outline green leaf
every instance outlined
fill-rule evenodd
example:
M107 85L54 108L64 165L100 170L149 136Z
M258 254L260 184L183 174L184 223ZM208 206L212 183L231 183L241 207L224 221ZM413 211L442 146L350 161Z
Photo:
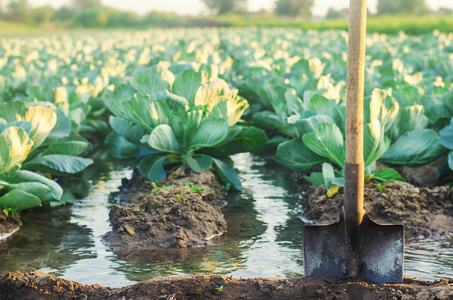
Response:
M344 140L340 130L335 124L329 123L321 123L314 132L309 133L305 134L302 138L305 145L311 150L318 155L326 158L336 163L339 167L343 168L344 164L345 157L344 146Z
M140 145L142 137L148 133L148 131L142 127L138 126L123 118L119 117L109 116L109 123L113 130L125 139L131 143Z
M199 173L208 169L212 166L213 160L211 156L206 155L202 155L195 157L190 156L192 155L187 155L186 158L187 162L189 166L194 172Z
M194 110L187 113L186 116L183 121L184 126L183 139L183 144L184 148L186 148L190 142L194 133L196 132L200 125L203 118L203 111L201 110Z
M82 123L84 123L86 119L86 113L84 109L80 107L77 108L73 109L69 112L69 113L68 117L71 122L71 131L75 133L78 133L81 127Z
M435 131L428 129L418 129L406 133L399 138L395 143L391 145L386 153L379 159L382 163L390 165L405 165L411 167L418 167L429 163L444 155L446 151L440 143L439 136Z
M138 167L139 172L140 171L141 175L151 181L161 180L165 178L166 178L166 173L163 167L167 160L168 159L164 156L165 157L153 156L147 156L140 160Z
M375 171L372 178L380 181L384 182L392 180L400 181L404 182L407 181L395 170L390 168L386 168L384 169L380 169Z
M451 113L444 104L440 95L432 94L431 95L421 96L421 104L423 105L425 114L428 118L431 124L435 124L441 119L451 119Z
M29 138L26 132L21 128L14 126L5 129L0 135L0 174L7 173L20 164L26 159L31 150L33 145L33 141Z
M313 184L314 185L320 186L320 185L324 184L324 178L322 173L320 172L313 172L309 175L311 176L305 176L304 174L303 178L307 181Z
M131 86L127 85L120 85L116 87L114 92L106 89L103 95L103 100L106 107L116 116L125 118L128 114L122 104L123 101L131 99L134 95L134 90Z
M440 143L445 147L449 149L453 149L453 118L452 118L449 125L445 127L441 130L439 132Z
M202 154L202 155L195 156L195 159L199 166L202 171L208 170L212 166L213 162L213 158L211 156Z
M47 137L46 142L52 140L64 137L69 136L71 131L71 122L67 116L60 110L56 110L55 112L57 116L57 121L55 125Z
M186 70L176 77L172 87L172 92L178 95L183 96L189 103L192 107L194 104L196 93L202 81L201 72L197 72L192 69L188 69L190 70Z
M139 94L133 98L129 100L123 102L123 106L126 110L127 115L126 119L127 119L144 128L150 131L155 127L161 124L168 124L171 113L170 109L167 103L163 100L151 100L148 96L144 96Z
M107 122L102 119L87 117L86 121L85 122L86 125L89 126L94 129L95 135L96 133L103 136L109 135L107 134L111 132L111 129L108 124Z
M326 163L323 163L322 168L322 174L324 179L324 183L327 191L331 186L332 184L332 179L335 178L334 168L330 164Z
M59 204L63 205L66 204L72 204L76 202L77 200L72 192L67 188L63 188L63 194L60 200Z
M295 116L291 116L288 120L288 124L284 127L293 138L302 136L307 133L315 131L319 124L324 123L336 123L331 117L324 115L314 115L316 116L311 116L307 118L299 119L301 118L295 118Z
M337 106L333 100L330 100L321 95L316 94L310 99L309 106L309 110L315 111L320 115L324 115L329 117L334 120L337 126L342 130L345 122L344 118L344 114L341 109L341 108Z
M282 143L278 146L276 155L274 159L279 163L288 168L292 170L306 172L311 170L315 166L329 160L318 155L313 152L306 146L301 138L291 140Z
M15 126L23 129L27 134L30 132L31 128L31 124L30 122L20 121L15 121L7 123L5 120L1 119L0 120L0 133L1 133L6 129L10 127Z
M364 126L364 151L365 167L368 166L379 159L386 152L390 145L390 141L384 134L383 127L376 118L369 123Z
M222 183L225 185L229 183L232 186L233 190L240 191L244 190L243 189L242 185L239 178L237 171L231 166L225 162L221 161L223 160L213 158L213 160L217 175L218 175Z
M261 112L255 113L252 117L252 123L259 127L264 129L267 130L275 130L280 129L283 124L282 120L273 112L269 111L263 111Z
M22 183L32 183L34 182L41 183L49 187L48 193L40 199L45 202L56 200L58 201L61 199L63 192L62 188L54 181L47 178L41 175L25 170L21 170L10 174L3 175L0 180L6 182L10 185L14 185Z
M137 156L139 150L139 146L128 141L117 133L112 131L106 138L104 144L110 155L115 158L120 159L133 158Z
M182 149L180 147L179 143L175 134L170 126L166 124L161 124L154 129L151 133L148 142L149 146L154 149L165 152L176 153L181 153Z
M79 157L70 155L56 154L52 154L50 155L45 155L37 157L28 162L23 165L23 169L31 170L36 171L40 171L45 173L49 173L57 175L74 174L80 172L93 163L93 159Z
M18 211L27 209L38 206L41 206L41 201L38 197L34 195L21 190L13 190L0 197L0 208L9 208L14 211Z
M275 149L282 143L287 141L286 138L280 135L276 135L266 141L265 148L268 149Z
M13 184L11 184L5 181L0 180L0 185L4 187L9 190L21 190L33 195L34 195L41 199L46 199L51 193L52 192L50 188L46 185L42 183L38 182L21 182Z
M201 169L196 160L190 155L190 154L186 156L186 160L190 168L196 173L201 173Z
M0 118L4 119L7 123L12 122L18 120L23 120L23 115L24 117L27 110L27 108L24 102L20 101L11 101L4 103L0 104Z
M340 187L344 187L344 177L334 177L336 178L332 178L331 181L332 185L336 185Z
M428 125L428 119L423 113L424 109L422 105L413 105L405 108L398 123L398 126L394 126L391 128L399 128L395 139L401 135L407 132L417 129L425 129Z
M204 119L201 123L198 129L193 136L189 146L189 150L196 150L203 147L211 147L223 141L227 137L229 128L227 121L223 119Z
M450 154L449 152L448 159L448 165L451 170L453 170L453 152L451 152Z
M92 151L92 145L85 138L78 136L69 136L71 137L66 137L54 140L44 152L43 155L57 154L61 154L78 156L88 151Z
M247 152L251 152L263 148L268 140L266 134L263 130L250 126L240 126L236 127L230 128L230 132L234 128L236 129L233 138L228 141L227 143L223 142L219 145L215 146L223 156L227 156L232 155L238 153Z
M156 92L168 90L171 90L171 86L175 79L173 74L165 68L161 68L158 66L149 67L141 66L136 69L132 75L131 81L131 85L140 93L146 95L150 95Z

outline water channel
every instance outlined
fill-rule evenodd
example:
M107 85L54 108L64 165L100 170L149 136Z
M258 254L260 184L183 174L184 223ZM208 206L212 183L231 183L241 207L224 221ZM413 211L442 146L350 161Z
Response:
M246 153L233 156L234 165L239 171L244 190L241 194L230 194L228 205L222 210L228 223L228 231L210 247L170 252L172 255L118 255L109 250L101 237L111 229L108 218L110 206L116 202L114 195L121 183L121 178L130 178L133 169L125 163L112 162L105 153L99 152L94 154L95 164L85 171L81 179L72 182L83 197L73 205L51 209L36 209L23 216L23 226L10 242L0 245L0 274L19 270L26 272L34 269L87 284L99 283L104 286L119 287L156 277L197 273L210 273L232 275L236 277L294 277L303 275L303 222L301 218L300 198L303 191L295 182L293 172L283 168L268 157ZM453 278L453 246L450 242L435 240L420 240L407 243L405 255L405 275L425 279Z

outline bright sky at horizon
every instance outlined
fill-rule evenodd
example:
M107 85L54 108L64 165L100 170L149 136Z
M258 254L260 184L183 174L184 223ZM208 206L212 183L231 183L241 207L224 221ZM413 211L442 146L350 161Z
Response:
M208 12L205 6L201 0L168 0L164 1L160 0L130 0L126 1L122 0L103 0L103 5L112 6L124 10L130 10L135 11L141 14L152 10L161 11L168 11L175 12L179 14L188 14L192 15L201 14L207 14ZM325 16L325 15L330 7L337 9L346 8L349 2L348 0L316 0L312 11L315 16ZM248 11L258 11L262 9L271 10L274 8L275 0L249 0ZM29 3L33 6L37 6L49 4L55 7L59 7L70 3L70 0L29 0ZM453 0L430 0L426 2L432 9L436 10L440 7L448 7L453 9ZM368 6L371 12L375 12L378 0L368 0Z

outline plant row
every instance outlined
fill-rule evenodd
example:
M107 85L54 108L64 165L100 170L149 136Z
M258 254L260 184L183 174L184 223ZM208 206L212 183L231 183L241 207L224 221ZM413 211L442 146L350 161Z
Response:
M58 178L79 173L93 162L83 156L93 148L85 137L102 142L115 159L136 159L137 168L144 177L153 181L214 168L222 182L236 190L242 189L239 178L228 157L235 153L271 149L276 161L290 169L304 173L304 178L314 184L326 186L329 196L334 195L343 184L345 130L344 125L347 52L347 34L341 31L319 32L290 29L209 29L203 30L176 29L108 33L102 32L54 36L2 38L0 48L0 204L6 213L41 205L52 205L74 201L74 196L58 184ZM440 160L438 177L447 178L453 170L453 35L436 33L419 36L408 36L402 33L395 36L372 34L367 39L367 55L364 110L365 116L364 149L367 180L404 180L393 167L400 166L418 167ZM377 168L377 162L384 164L388 168Z

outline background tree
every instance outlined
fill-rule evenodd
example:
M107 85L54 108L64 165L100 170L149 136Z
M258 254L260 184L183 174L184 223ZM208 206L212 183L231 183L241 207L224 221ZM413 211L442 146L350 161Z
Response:
M102 6L102 0L72 0L72 8L76 9L77 10L84 10L96 8Z
M28 0L13 0L8 3L7 8L8 14L12 16L15 19L19 21L28 22L30 21L30 6L28 2Z
M276 4L275 9L275 13L279 15L289 16L293 18L299 15L306 17L310 17L310 11L314 3L314 0L278 0L274 3Z
M36 24L48 23L51 19L54 14L55 14L55 10L52 6L48 5L43 5L45 6L40 6L32 9L30 13L31 15L31 21Z
M338 19L343 17L342 13L340 11L333 9L335 8L330 7L327 13L325 18L328 19Z
M229 13L234 12L244 12L247 10L247 6L248 0L202 0L202 1L208 8L211 12L220 15Z
M99 8L95 8L83 10L79 13L75 15L73 22L77 25L80 25L87 28L105 28L109 21L109 16L111 12L109 8L97 7Z
M389 14L395 15L396 14L408 14L419 15L429 13L430 11L426 3L426 0L378 0L377 13L378 15Z
M59 8L52 17L51 21L58 21L62 22L69 21L74 17L74 10L73 10L66 6L63 6Z

